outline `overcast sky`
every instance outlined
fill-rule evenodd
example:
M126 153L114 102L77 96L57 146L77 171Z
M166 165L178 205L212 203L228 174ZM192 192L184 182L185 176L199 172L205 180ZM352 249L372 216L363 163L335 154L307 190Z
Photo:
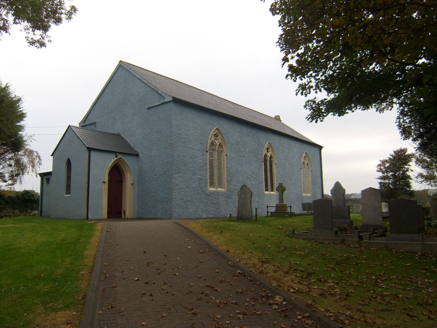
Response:
M73 20L51 29L52 42L44 50L28 47L18 26L0 40L0 80L11 85L12 90L24 100L26 132L35 136L32 148L41 154L43 162L40 172L51 171L52 165L51 153L68 125L78 125L120 60L126 61L196 87L271 116L280 115L283 122L323 146L324 193L329 193L335 181L340 181L348 193L357 193L368 187L378 188L376 166L380 160L388 157L396 148L407 147L413 152L413 145L402 141L395 125L395 113L357 112L341 118L331 116L322 123L308 123L305 119L308 113L304 108L305 98L295 95L296 84L285 78L286 70L280 66L282 56L276 43L280 31L275 17L269 13L269 1L249 0L169 0L165 1L139 0L116 1L112 0L73 0L79 11ZM24 184L15 188L39 190L39 178L26 177ZM416 189L428 188L423 185L413 184Z

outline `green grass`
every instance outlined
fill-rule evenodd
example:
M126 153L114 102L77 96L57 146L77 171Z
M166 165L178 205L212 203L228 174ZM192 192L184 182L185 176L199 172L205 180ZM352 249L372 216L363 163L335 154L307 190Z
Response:
M93 255L97 247L100 226L83 221L47 219L32 217L0 218L0 327L57 327L64 326L70 321L69 327L78 326L85 300L90 276L94 259Z
M292 228L298 231L304 231L312 226L312 216L297 216L292 218L258 217L258 221L212 220L186 222L189 226L198 231L232 256L275 285L285 290L298 299L335 320L342 325L350 327L437 327L437 254L432 254L381 250L324 244L296 239L288 237L288 230ZM352 215L355 224L359 225L361 215Z

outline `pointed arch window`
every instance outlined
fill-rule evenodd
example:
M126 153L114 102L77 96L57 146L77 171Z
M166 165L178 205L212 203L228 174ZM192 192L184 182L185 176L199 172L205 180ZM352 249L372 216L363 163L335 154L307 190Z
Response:
M226 190L226 159L227 153L225 140L221 131L216 127L211 133L208 142L207 152L208 176L208 189L213 190Z
M303 153L301 169L302 179L302 187L303 195L310 195L312 194L311 175L311 164L309 156L307 152Z
M276 159L274 151L272 146L269 141L264 148L263 157L264 180L264 188L265 192L275 192L276 180Z
M66 168L66 195L70 195L71 193L71 163L70 159L67 159Z

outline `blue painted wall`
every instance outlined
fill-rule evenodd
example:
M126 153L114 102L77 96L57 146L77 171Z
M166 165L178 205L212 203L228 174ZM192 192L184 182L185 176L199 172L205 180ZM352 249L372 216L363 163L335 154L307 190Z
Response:
M53 166L50 193L50 206L44 208L44 212L52 217L60 218L79 219L85 218L86 210L87 165L88 161L88 150L71 129L67 130L53 155ZM69 157L71 164L71 191L70 195L66 195L66 164Z
M102 202L103 182L105 177L105 173L110 164L115 158L114 152L95 150L91 150L90 173L90 191L89 214L89 219L98 219L102 218ZM119 154L127 163L130 167L133 178L133 181L137 181L137 156L126 154ZM136 195L137 197L137 184L134 182L134 217L137 217L136 209L137 205Z
M266 215L266 205L275 205L279 200L278 194L264 193L263 156L264 148L268 141L272 144L276 157L276 180L278 185L281 181L287 189L284 195L284 201L289 205L293 205L293 211L302 211L302 202L308 202L322 197L322 185L320 151L319 147L261 127L205 109L195 108L191 105L179 103L173 103L173 121L178 123L173 126L173 147L175 155L173 173L173 206L179 210L173 214L178 218L191 217L204 217L237 215L237 192L244 183L253 191L253 209L257 208L260 215ZM223 134L227 147L227 191L212 191L207 189L207 144L210 134L215 127L219 128ZM302 157L305 151L309 154L312 166L312 196L302 196L301 163Z
M88 219L98 219L102 218L102 202L103 182L105 178L105 173L110 164L116 158L114 152L87 149L77 136L71 129L67 129L65 134L53 155L53 171L50 177L50 184L46 184L46 177L43 177L43 216L59 218L78 219L83 219L87 217L88 160L88 152L89 154L89 173L90 181ZM132 175L134 181L138 181L137 175L137 156L133 155L120 153L119 156L123 158L130 167ZM70 195L66 195L66 164L68 157L71 161L72 168L71 179L71 191ZM134 197L133 201L134 209L134 217L137 217L137 184L134 183Z
M172 109L167 105L150 108L146 107L159 103L164 100L163 96L149 87L124 68L119 68L102 92L83 123L89 123L96 122L96 130L121 134L139 153L138 159L136 189L137 194L136 211L136 217L161 218L172 218L172 195L171 191L172 177L172 151L173 147L171 135L172 129Z
M242 184L246 184L253 190L253 208L258 207L260 215L265 215L265 205L275 205L278 201L278 194L266 194L264 190L262 157L264 148L267 142L271 142L276 155L276 183L283 182L287 189L284 195L285 202L293 206L293 210L300 211L302 202L308 202L322 197L322 184L320 151L319 147L261 127L215 112L179 102L170 102L151 108L147 107L163 102L165 96L149 87L132 73L120 66L101 93L83 123L96 122L95 129L120 134L139 152L136 180L135 216L153 218L187 218L228 216L237 212L237 193ZM227 145L227 191L210 191L207 187L207 143L209 135L216 126L222 131ZM312 196L302 196L301 165L302 157L305 151L309 154L312 166ZM106 164L103 154L100 164L93 167L92 200L101 203L99 172ZM98 213L93 211L92 216L98 217Z
M41 216L50 216L51 204L51 195L52 183L51 185L52 180L51 171L50 173L46 172L46 175L41 176L40 193L40 203L39 205L40 207L39 211Z

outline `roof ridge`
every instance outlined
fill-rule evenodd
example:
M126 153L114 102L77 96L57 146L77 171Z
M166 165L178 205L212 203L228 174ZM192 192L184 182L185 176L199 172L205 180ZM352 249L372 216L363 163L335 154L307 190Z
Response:
M280 120L264 113L242 105L180 81L155 72L133 64L120 60L119 65L125 68L140 79L150 87L175 100L179 100L191 104L242 120L249 123L269 129L296 139L321 147L323 147L292 128Z
M86 148L107 151L116 151L123 153L134 154L138 155L139 153L120 133L116 133L104 131L96 130L69 125L67 129L71 128L73 132L79 139L83 143ZM106 143L110 140L115 143L110 146ZM117 143L118 139L121 143ZM101 142L97 142L98 139ZM99 134L98 136L95 134Z
M92 130L87 128L71 125L69 125L70 127L78 129L90 131L102 133L117 135L120 135L120 133L116 133L104 131L98 130Z
M181 81L167 76L153 71L139 66L134 64L133 64L120 60L120 62L136 67L140 69L165 78L176 82L187 86L213 96L217 98L219 98L225 101L236 105L265 116L269 118L277 120L274 117L253 109L222 97L210 92L204 90L187 83ZM152 84L159 89L157 86L152 83L153 82L147 81ZM180 98L176 97L174 97L178 99Z

